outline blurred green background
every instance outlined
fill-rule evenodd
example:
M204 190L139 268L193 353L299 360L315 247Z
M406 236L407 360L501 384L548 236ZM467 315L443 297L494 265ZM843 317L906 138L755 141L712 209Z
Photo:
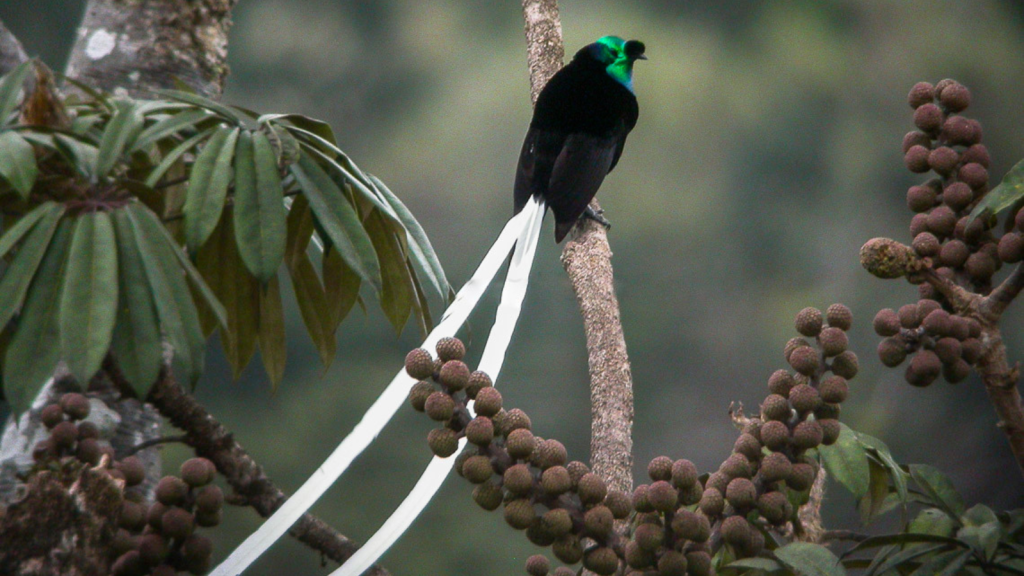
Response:
M903 282L876 280L858 267L858 249L869 238L882 235L909 242L905 189L920 179L903 168L900 139L913 126L905 95L914 82L954 77L971 88L975 104L966 113L983 122L994 182L1024 154L1024 3L1017 1L900 2L858 1L813 2L564 0L560 8L568 54L606 33L644 40L650 60L637 65L636 88L642 114L618 167L598 195L614 226L609 235L636 393L636 481L645 481L646 461L661 454L692 459L701 470L713 470L727 456L736 435L726 414L731 401L742 401L755 412L769 374L785 365L781 348L793 334L793 315L803 307L843 302L855 311L851 343L862 362L842 417L850 426L885 439L899 461L931 463L949 473L968 501L1008 508L1024 505L1022 481L978 379L914 390L878 361L870 320L878 309L916 301L916 289ZM343 147L363 168L380 176L418 215L456 288L467 279L511 212L511 179L531 112L519 2L262 0L239 2L234 13L225 101L265 112L298 112L331 121ZM341 326L337 361L324 371L293 307L289 313L289 358L285 382L273 395L257 361L234 383L217 344L197 394L286 492L294 491L352 427L420 339L411 326L397 337L372 304L368 314L356 313ZM589 458L588 376L582 327L548 219L523 314L499 383L507 406L521 407L532 417L535 433L565 441L572 458ZM468 484L454 478L382 563L395 574L516 575L535 548L494 514L474 507ZM312 511L359 542L368 538L405 495L430 457L424 439L431 423L407 408ZM50 0L0 2L0 17L32 53L59 70L63 65L85 2ZM327 574L317 555L285 537L249 574ZM249 509L232 509L213 536L219 560L261 522ZM833 484L825 509L827 527L859 528L852 500ZM466 335L473 359L479 355L499 292L492 287ZM1004 320L1012 359L1023 353L1020 304ZM174 447L166 451L171 469L188 453Z

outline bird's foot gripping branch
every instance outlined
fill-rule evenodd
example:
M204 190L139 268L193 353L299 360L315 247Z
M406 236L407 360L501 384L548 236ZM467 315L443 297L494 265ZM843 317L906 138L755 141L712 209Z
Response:
M437 360L424 348L410 351L405 364L409 375L419 380L408 397L412 406L440 424L428 434L428 446L439 458L453 455L462 437L472 445L458 456L455 466L457 473L475 485L473 499L488 512L503 506L505 521L538 546L551 547L554 557L568 565L579 563L596 574L657 570L658 574L703 576L734 562L741 568L746 558L771 563L780 569L801 570L822 553L837 561L823 546L808 554L802 541L810 533L819 534L808 524L821 500L811 496L825 453L839 467L848 457L867 461L865 450L829 450L837 441L858 444L854 433L838 424L839 406L848 396L848 380L858 372L857 356L846 350L851 314L847 307L836 304L824 313L808 308L796 317L800 336L787 342L784 353L793 370L777 370L768 380L769 394L762 404L760 417L745 419L732 453L714 473L701 475L691 461L657 457L647 467L652 483L638 486L632 494L608 489L605 481L581 461L570 461L563 443L534 435L530 418L521 409L503 407L502 397L484 372L472 372L462 360L465 350L461 341L449 337L437 343ZM543 555L529 557L525 568L530 575L571 575L576 571L564 566L550 572L550 561ZM888 452L879 441L875 449L887 456Z

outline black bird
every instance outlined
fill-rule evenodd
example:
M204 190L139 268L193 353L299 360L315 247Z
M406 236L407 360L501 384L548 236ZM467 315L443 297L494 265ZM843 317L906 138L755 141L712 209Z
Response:
M556 217L555 238L559 243L584 213L607 226L609 222L588 207L606 175L615 167L622 152L626 138L638 120L638 106L632 84L632 64L638 59L645 59L643 42L606 36L576 52L570 63L556 73L540 93L518 162L514 190L515 213L521 211L532 195L541 196Z

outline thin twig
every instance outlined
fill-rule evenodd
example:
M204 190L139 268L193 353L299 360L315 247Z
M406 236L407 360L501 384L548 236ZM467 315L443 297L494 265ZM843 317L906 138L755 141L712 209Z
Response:
M870 535L859 533L849 530L830 530L825 532L821 535L820 542L841 541L861 542L871 537Z
M165 443L187 443L187 435L177 435L175 436L164 436L145 441L140 443L128 450L125 454L125 456L130 456L135 454L142 450Z
M1010 275L982 301L979 307L981 312L994 320L999 318L1004 311L1020 292L1024 287L1024 263L1018 265Z

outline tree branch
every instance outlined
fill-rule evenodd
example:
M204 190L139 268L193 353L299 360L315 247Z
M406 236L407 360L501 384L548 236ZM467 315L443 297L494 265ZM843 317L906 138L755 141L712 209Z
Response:
M152 0L144 2L125 2L121 0L89 0L65 74L69 77L108 91L123 91L134 97L149 97L153 89L174 88L177 82L182 82L204 96L216 99L221 95L227 72L227 33L230 26L230 11L237 0Z
M1012 301L1024 288L1024 264L1018 264L1009 277L1008 277L983 300L979 307L982 314L995 319L999 318Z
M0 75L5 74L20 64L28 60L28 57L21 44L14 34L0 21Z
M227 430L190 395L177 384L169 374L163 374L161 379L151 390L148 400L177 427L186 432L186 442L195 449L197 455L210 459L232 488L239 495L264 518L268 517L287 500L285 494L272 483L263 470ZM358 548L357 544L308 512L302 516L288 532L296 539L340 564L349 558ZM385 576L389 572L375 565L367 574Z
M567 242L563 250L562 263L571 281L583 318L586 333L591 381L592 436L591 447L591 469L607 481L610 488L627 492L632 490L632 444L633 396L631 374L620 318L619 306L614 291L610 249L605 229L587 219L580 227L582 233ZM540 90L561 65L564 53L556 0L523 0L523 7L533 99L535 103ZM591 206L600 210L595 201Z

